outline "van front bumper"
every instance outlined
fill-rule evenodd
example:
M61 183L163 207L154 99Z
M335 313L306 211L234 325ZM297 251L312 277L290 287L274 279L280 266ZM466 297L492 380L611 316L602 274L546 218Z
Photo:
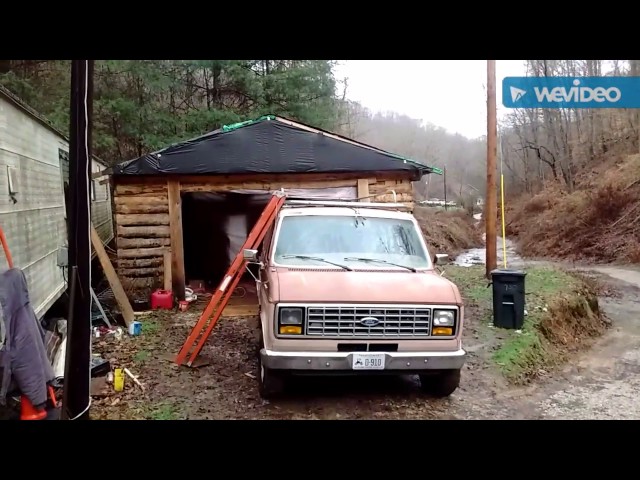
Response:
M417 372L421 371L459 369L464 365L466 358L466 353L462 348L456 351L436 352L313 352L309 351L281 352L269 350L262 348L260 353L263 366L270 369L297 371L301 373L305 371L317 373L323 372L333 373L349 371L355 374L364 373ZM385 358L384 369L356 369L352 367L354 354L383 354Z

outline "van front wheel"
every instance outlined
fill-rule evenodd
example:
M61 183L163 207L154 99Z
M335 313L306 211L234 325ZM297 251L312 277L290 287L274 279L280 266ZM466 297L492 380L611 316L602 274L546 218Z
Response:
M421 387L424 392L439 398L450 396L459 386L461 377L461 371L459 370L444 370L437 373L426 375L420 375L420 379Z
M258 357L258 370L257 375L259 392L261 397L268 399L276 397L282 394L285 388L285 382L283 374L279 371L267 368L263 365L260 354Z

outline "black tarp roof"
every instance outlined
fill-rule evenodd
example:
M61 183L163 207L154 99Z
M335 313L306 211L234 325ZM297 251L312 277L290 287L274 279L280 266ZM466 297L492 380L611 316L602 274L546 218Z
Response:
M238 174L331 173L369 171L410 171L418 180L423 174L433 173L442 174L441 170L349 139L338 135L273 115L267 115L257 119L226 126L193 139L172 145L161 150L115 165L112 169L112 174L117 176L150 175L199 175L203 174L214 175Z

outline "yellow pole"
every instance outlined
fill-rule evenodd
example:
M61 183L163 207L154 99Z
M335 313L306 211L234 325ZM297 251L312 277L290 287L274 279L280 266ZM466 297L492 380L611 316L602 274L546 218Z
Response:
M501 171L501 214L502 232L503 254L503 263L505 270L507 267L506 241L506 227L505 218L504 195L504 177Z

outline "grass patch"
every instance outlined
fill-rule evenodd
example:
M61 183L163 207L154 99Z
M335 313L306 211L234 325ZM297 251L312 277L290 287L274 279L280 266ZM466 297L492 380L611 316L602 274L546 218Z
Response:
M524 383L546 370L550 369L565 360L569 353L583 346L589 339L601 335L607 327L607 322L600 312L592 282L577 274L551 267L533 267L526 269L525 292L525 309L527 314L521 331L503 330L504 337L492 356L492 360L509 381L516 383ZM471 303L480 308L482 325L489 330L492 323L492 288L486 288L489 283L484 276L485 266L460 267L450 266L445 269L445 276L458 285L466 304Z
M136 353L134 357L134 362L138 363L142 363L148 359L150 355L150 352L145 350L141 350L137 352Z
M148 335L154 335L160 330L160 325L156 319L151 317L147 317L140 320L142 324L142 329L140 333Z
M144 418L148 420L176 420L180 419L180 413L178 409L175 405L168 403L163 402L152 405L145 409L144 414Z

